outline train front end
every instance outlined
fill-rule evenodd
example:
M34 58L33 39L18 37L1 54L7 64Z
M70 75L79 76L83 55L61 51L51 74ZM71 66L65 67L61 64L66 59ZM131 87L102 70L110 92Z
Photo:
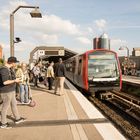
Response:
M87 53L87 61L88 67L87 71L88 75L88 87L90 92L108 91L115 90L120 90L121 88L121 73L120 66L117 55L115 52L108 50L92 50Z

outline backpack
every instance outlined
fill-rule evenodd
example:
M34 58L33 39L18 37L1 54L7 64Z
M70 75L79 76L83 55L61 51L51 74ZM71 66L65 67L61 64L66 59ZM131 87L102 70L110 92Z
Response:
M2 79L1 71L4 67L5 66L0 66L0 87L3 87L4 85Z

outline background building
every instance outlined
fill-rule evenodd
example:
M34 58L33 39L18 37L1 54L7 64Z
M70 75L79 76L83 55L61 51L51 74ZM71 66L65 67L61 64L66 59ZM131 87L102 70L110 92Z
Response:
M99 38L97 37L93 39L93 49L110 49L110 39L109 39L107 34L103 33Z
M140 48L133 48L132 55L133 56L140 56Z
M1 44L0 47L0 59L3 59L3 50Z

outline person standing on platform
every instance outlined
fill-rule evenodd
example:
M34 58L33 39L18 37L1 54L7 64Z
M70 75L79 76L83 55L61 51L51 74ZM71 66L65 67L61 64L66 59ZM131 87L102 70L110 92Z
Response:
M34 87L39 87L38 84L38 80L39 76L41 73L39 63L36 63L32 70L33 74L33 77Z
M64 64L63 63L62 58L59 58L59 62L55 65L54 70L55 75L56 79L55 84L55 90L54 92L56 95L58 87L59 87L59 95L64 95L64 85L65 77L66 69Z
M54 79L54 69L53 68L54 62L51 62L48 68L47 69L47 77L49 90L52 90L52 87Z
M29 101L29 75L27 70L27 66L26 63L22 63L21 66L21 68L18 68L17 72L16 73L16 77L20 77L21 79L21 83L19 83L20 95L20 102L24 104L24 103L28 103Z
M15 77L14 67L16 67L16 62L19 62L16 57L9 57L7 62L0 70L0 92L3 103L2 102L1 115L1 121L0 128L10 128L9 124L7 122L7 112L10 106L11 106L11 109L13 114L15 118L15 123L17 124L22 122L26 119L21 117L20 116L17 108L17 104L15 96L15 91L16 83L20 83L21 81L20 79Z

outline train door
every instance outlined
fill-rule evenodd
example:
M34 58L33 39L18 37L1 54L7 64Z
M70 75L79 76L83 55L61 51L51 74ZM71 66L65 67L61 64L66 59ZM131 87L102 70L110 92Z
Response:
M82 56L79 56L78 61L78 67L77 80L79 86L82 87L83 87L83 80L82 73L83 61Z
M78 57L75 57L73 63L73 82L76 84L78 84L77 78L77 74L78 70L77 71L78 67Z
M72 80L74 84L75 82L74 76L75 70L75 66L76 64L75 57L72 62Z

